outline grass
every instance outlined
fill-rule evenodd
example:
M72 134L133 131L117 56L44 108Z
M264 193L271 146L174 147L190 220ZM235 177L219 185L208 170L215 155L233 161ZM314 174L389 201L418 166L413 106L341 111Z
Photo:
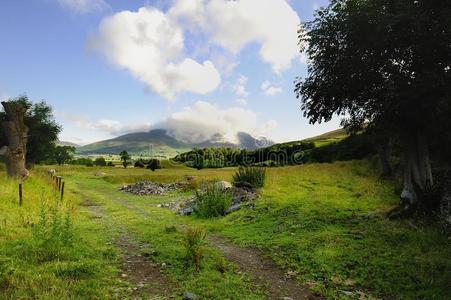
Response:
M223 216L228 208L229 208L233 201L233 196L231 192L218 185L214 183L208 183L204 186L202 191L196 191L195 198L196 207L195 210L196 215L202 218L211 218Z
M177 192L164 196L136 196L118 191L119 185L143 179L165 182L184 180L185 176L196 176L198 180L220 179L230 181L235 172L234 168L197 170L164 164L165 168L153 172L141 169L70 167L56 168L65 178L68 195L59 209L64 217L70 211L74 234L72 247L60 246L56 257L51 253L39 260L45 248L37 242L33 232L39 221L42 203L50 210L55 202L52 190L38 168L24 186L24 207L17 206L17 182L7 180L0 172L0 293L5 299L28 298L124 298L127 284L118 279L118 249L110 243L111 239L127 232L137 240L150 246L151 260L166 265L163 272L179 285L173 292L177 295L187 290L205 299L264 299L261 291L252 287L248 274L236 272L236 267L225 260L218 251L206 242L203 249L202 266L197 273L195 265L186 265L185 230L190 226L206 229L210 234L220 234L238 244L255 246L265 251L282 267L297 274L297 279L329 298L347 298L346 293L351 291L356 299L362 294L388 299L450 299L451 248L448 237L431 225L411 225L409 221L389 221L384 214L398 203L394 182L380 181L374 168L367 162L356 161L267 169L265 185L254 208L248 207L222 218L205 220L191 217L178 217L170 210L157 207L161 204L192 196L192 192ZM99 206L107 217L95 218L81 204L87 199ZM96 177L95 172L106 172L106 177Z

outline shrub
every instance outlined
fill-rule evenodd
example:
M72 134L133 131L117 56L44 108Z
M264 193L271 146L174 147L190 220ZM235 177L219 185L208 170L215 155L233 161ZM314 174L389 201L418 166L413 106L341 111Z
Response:
M113 162L112 161L108 161L107 166L110 167L114 167L115 166Z
M195 213L199 216L203 218L210 218L214 217L223 216L232 203L233 199L232 192L225 189L213 183L207 183L204 188L204 189L200 191L196 191L195 208Z
M144 168L145 166L145 164L143 160L141 159L137 160L134 164L134 167L137 168Z
M99 157L95 159L94 164L96 166L106 166L106 161L103 157Z
M232 182L234 186L239 187L260 188L264 186L264 182L266 177L266 169L259 167L240 167L233 176Z
M153 170L151 171L155 171L157 169L161 169L161 165L160 160L156 159L151 159L148 164L147 167L147 168Z
M206 236L206 231L200 228L194 227L188 227L185 233L184 240L184 245L186 252L186 258L187 262L192 264L197 272L200 270L202 261L205 251L205 245L204 247Z

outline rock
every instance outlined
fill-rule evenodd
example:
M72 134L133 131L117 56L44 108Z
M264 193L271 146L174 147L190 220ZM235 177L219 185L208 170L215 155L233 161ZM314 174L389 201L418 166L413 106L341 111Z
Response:
M106 173L102 172L97 172L96 171L95 176L100 177L102 177L106 175Z
M355 294L353 292L349 291L341 291L344 295L348 296L352 296Z
M167 183L169 184L161 183L156 183L148 181L142 181L132 185L126 185L119 189L122 191L128 192L139 195L164 195L169 192L177 190L183 187L185 185L182 183Z
M185 292L182 297L183 300L191 300L199 298L196 296L198 295L196 295L193 293L189 292Z
M194 209L191 207L185 207L181 209L178 214L183 216L190 215L194 212Z
M232 188L232 184L230 182L224 181L217 181L219 182L215 182L215 186L219 188L226 189Z
M234 204L228 208L225 212L225 214L229 214L235 211L240 209L241 207L241 203L238 203Z
M280 299L285 300L293 300L293 298L287 297L283 297Z

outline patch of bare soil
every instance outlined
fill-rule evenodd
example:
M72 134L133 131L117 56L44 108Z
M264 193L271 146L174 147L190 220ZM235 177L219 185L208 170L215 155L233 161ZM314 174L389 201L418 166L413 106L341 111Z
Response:
M132 286L127 290L132 299L167 299L174 298L176 288L173 282L172 282L161 272L160 265L151 261L141 254L141 249L147 245L139 245L126 234L122 234L114 243L123 253L121 261L121 272L120 276Z
M127 290L127 296L133 299L173 299L177 290L175 284L169 280L167 276L161 271L161 266L143 255L142 252L150 245L141 244L135 241L132 234L122 226L116 229L120 232L119 237L113 240L113 244L121 251L122 255L120 263L120 276L122 280L127 282L130 286ZM84 199L80 205L88 209L94 219L98 219L107 218L106 213L102 206L94 202L84 195L80 193Z
M238 265L239 269L249 274L253 279L255 285L261 288L270 300L283 299L287 300L290 299L296 300L305 299L323 299L312 293L307 286L300 285L295 279L291 278L267 256L261 251L255 248L238 246L231 244L221 237L215 236L210 236L210 240L216 247L220 249L225 257L230 261Z

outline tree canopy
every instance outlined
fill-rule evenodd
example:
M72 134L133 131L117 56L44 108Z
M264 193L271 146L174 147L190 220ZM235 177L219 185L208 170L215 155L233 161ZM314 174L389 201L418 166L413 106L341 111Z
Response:
M62 128L54 119L52 108L44 101L33 103L29 100L27 96L19 96L19 97L8 100L20 103L27 109L24 118L24 124L29 128L28 135L26 161L29 166L47 159L52 153L59 134ZM0 130L0 147L7 144L6 137L2 127ZM6 115L4 111L0 111L0 122L5 121L6 119Z
M415 185L423 189L432 183L428 151L428 147L434 139L440 139L449 129L449 119L451 109L451 2L443 0L402 0L398 1L384 0L332 0L328 7L318 10L314 20L306 24L299 34L300 43L306 46L306 51L310 61L307 78L298 78L295 83L295 92L301 100L301 108L312 123L328 121L335 115L341 116L343 125L352 131L375 128L384 134L396 136L403 144L405 157L404 196L411 202L416 201Z

